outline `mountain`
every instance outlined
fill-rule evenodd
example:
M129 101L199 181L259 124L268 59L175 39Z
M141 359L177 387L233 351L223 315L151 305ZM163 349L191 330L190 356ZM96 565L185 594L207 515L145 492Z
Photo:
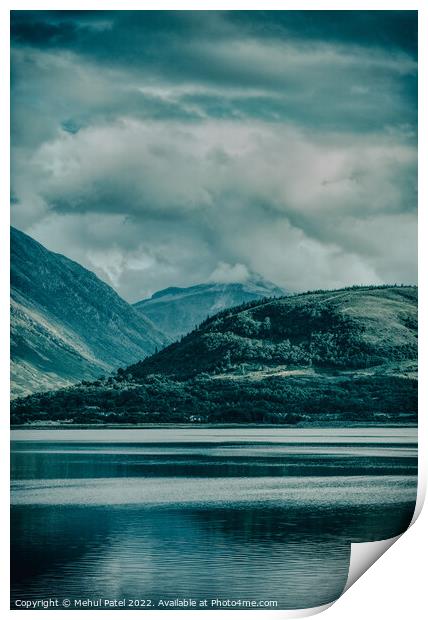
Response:
M14 423L50 420L66 420L79 423L120 422L246 422L324 424L345 425L354 422L415 422L417 406L417 287L356 287L333 291L319 291L275 299L250 302L221 312L205 321L182 340L131 366L106 380L15 401L12 413Z
M135 308L154 322L171 340L175 340L191 331L205 319L220 311L243 303L268 297L276 297L285 296L287 292L257 275L254 275L242 283L211 283L201 284L185 288L172 287L164 289L154 294L151 298L143 300L134 304Z
M93 379L120 366L125 366L150 354L167 342L164 335L106 284L89 271L70 259L50 251L21 231L11 228L11 376L12 392L14 396L66 385L82 379Z

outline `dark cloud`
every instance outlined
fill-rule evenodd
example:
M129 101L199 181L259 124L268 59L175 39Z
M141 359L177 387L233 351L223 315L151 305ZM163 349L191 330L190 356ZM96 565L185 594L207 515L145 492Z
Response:
M230 14L230 20L246 23L255 35L262 36L275 36L282 39L286 36L292 38L334 43L355 44L367 47L385 47L389 50L397 48L417 57L417 11L351 11L335 11L321 10L319 11L260 11L256 20L253 12L234 12Z
M414 281L416 277L416 233L417 13L409 11L251 11L247 12L73 11L12 12L12 215L14 223L53 249L77 259L111 282L126 298L135 299L164 286L190 284L224 274L258 272L284 286L295 290L360 282Z
M12 67L12 80L15 99L22 103L14 120L14 135L19 141L24 123L19 112L27 107L37 108L38 116L69 115L58 120L59 124L71 121L76 125L127 114L144 118L177 118L193 120L203 117L232 118L263 118L272 122L292 122L315 128L373 131L399 123L415 126L417 87L415 54L408 44L409 39L415 44L416 12L300 12L195 12L119 11L113 12L17 11L12 16L12 36L15 52ZM87 84L93 73L94 85Z
M251 38L322 42L370 47L384 47L390 50L402 50L417 57L417 11L322 11L205 11L201 12L193 11L13 11L11 31L14 42L45 47L74 47L105 57L109 55L129 60L130 52L138 50L144 54L159 48L166 38L175 40L200 39L212 39L220 43L235 38L237 34ZM107 41L111 44L110 49L106 45Z

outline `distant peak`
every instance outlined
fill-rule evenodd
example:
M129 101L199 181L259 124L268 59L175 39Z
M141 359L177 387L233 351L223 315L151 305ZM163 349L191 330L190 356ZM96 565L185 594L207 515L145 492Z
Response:
M166 288L161 290L154 293L153 294L150 299L155 299L163 297L169 295L173 295L178 294L184 291L187 288L175 287L168 287Z

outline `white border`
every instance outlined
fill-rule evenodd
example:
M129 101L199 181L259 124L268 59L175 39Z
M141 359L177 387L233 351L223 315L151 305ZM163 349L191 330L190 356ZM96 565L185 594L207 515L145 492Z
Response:
M420 273L419 302L420 316L428 317L427 288L424 281L427 273L427 253L423 244L428 232L426 209L428 204L427 177L422 172L428 164L427 143L428 128L424 111L428 109L427 25L428 9L425 0L385 0L360 1L346 0L325 2L313 0L256 2L249 0L212 1L207 0L203 3L194 1L169 1L107 0L103 2L63 1L52 2L24 0L4 1L0 9L0 64L3 81L9 73L9 10L81 9L116 10L198 10L303 10L419 10L419 206L419 267ZM327 620L360 620L362 615L371 618L381 617L393 620L405 617L409 620L423 618L426 610L426 557L420 550L427 549L428 513L426 508L415 524L365 575L322 615ZM9 528L8 514L9 472L6 458L9 448L9 349L8 345L9 294L9 98L3 89L0 118L2 139L0 149L1 173L0 186L4 198L0 212L0 385L2 475L0 479L3 496L1 531L6 538ZM426 387L420 381L419 455L420 461L418 510L420 511L426 486L428 428ZM253 618L290 618L290 613L282 611L250 612L209 611L192 612L191 618L218 617L245 618L250 613ZM7 539L2 544L3 554L0 571L0 606L6 615L32 612L9 611L9 576L6 556L9 545ZM427 377L426 324L422 319L419 330L422 343L419 362L421 377ZM166 616L185 618L185 612L175 611L144 612L144 617L160 620ZM80 612L79 619L99 617L102 611ZM124 611L112 611L107 614L112 620L123 617ZM53 617L63 616L69 618L73 611L58 611ZM291 612L292 617L303 617L300 613ZM38 611L38 618L42 617L43 611Z

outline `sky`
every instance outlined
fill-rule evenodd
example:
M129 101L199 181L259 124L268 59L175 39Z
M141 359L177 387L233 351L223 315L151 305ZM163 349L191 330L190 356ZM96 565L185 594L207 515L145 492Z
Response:
M52 250L78 261L116 289L127 301L138 301L163 288L213 281L244 281L255 273L291 291L339 287L352 284L415 283L417 278L417 11L110 11L13 11L11 21L11 222Z

